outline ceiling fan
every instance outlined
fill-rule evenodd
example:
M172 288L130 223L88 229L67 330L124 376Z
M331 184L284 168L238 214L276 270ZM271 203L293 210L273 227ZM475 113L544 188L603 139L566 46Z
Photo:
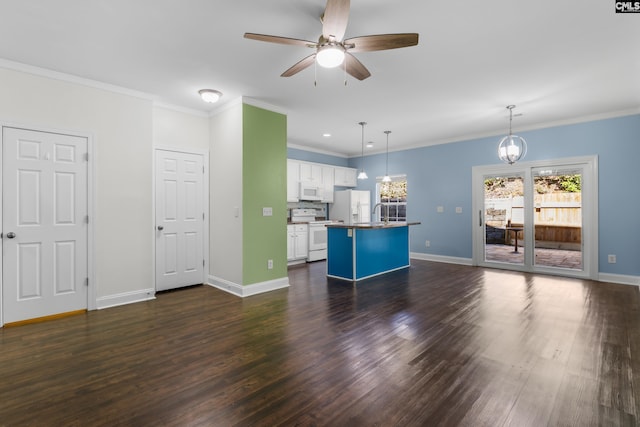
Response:
M320 65L327 68L336 67L344 63L345 71L358 80L364 80L371 75L369 71L352 53L385 50L414 46L418 44L418 33L408 33L373 35L356 37L343 40L349 18L350 0L328 0L324 13L321 18L322 32L317 42L292 38L252 33L245 33L244 38L274 43L314 48L316 52L306 57L285 71L281 76L290 77L305 69L316 62Z

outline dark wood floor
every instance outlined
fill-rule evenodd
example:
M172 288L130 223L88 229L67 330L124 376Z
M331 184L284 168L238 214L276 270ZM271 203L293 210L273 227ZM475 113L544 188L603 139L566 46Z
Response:
M324 277L324 262L290 269L291 288L242 299L206 286L159 294L157 300L93 312L55 321L0 330L0 426L117 426L273 426L277 425L386 426L546 426L635 426L640 422L640 295L636 287L412 260L412 268L361 282L357 286Z

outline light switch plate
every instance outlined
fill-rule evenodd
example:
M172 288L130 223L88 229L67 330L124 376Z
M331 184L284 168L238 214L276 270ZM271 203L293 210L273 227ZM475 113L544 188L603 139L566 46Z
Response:
M456 207L455 210L456 213L458 214L462 213L462 207Z
M271 207L263 207L262 210L262 215L265 216L271 216L273 215L273 211Z
M437 206L437 212L439 213L443 213L444 211L444 207L442 206Z

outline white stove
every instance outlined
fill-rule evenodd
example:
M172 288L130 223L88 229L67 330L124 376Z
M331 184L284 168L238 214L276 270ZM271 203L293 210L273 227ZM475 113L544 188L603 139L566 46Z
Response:
M291 216L292 222L304 222L308 223L308 251L307 262L322 260L327 258L327 232L326 225L333 222L329 220L316 220L318 212L316 209L292 209Z

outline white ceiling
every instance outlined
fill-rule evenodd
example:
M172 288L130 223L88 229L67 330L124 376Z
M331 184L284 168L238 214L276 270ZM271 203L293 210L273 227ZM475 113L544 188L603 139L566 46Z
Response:
M391 130L390 150L506 133L508 126L507 104L517 104L514 131L640 111L640 14L615 14L613 0L465 0L456 2L415 0L353 0L345 37L413 31L420 34L419 46L394 50L355 54L373 75L363 82L347 77L339 69L317 69L317 86L314 86L314 66L288 79L279 74L313 51L307 48L266 43L242 38L245 31L316 41L321 31L320 17L326 0L0 0L0 58L111 84L153 95L161 103L210 113L243 95L287 113L289 144L347 156L360 155L361 127L356 123L366 120L365 140L376 143L369 152L384 150L385 130ZM203 87L223 91L222 101L214 106L203 103L196 94ZM322 138L324 131L332 134L332 138Z

